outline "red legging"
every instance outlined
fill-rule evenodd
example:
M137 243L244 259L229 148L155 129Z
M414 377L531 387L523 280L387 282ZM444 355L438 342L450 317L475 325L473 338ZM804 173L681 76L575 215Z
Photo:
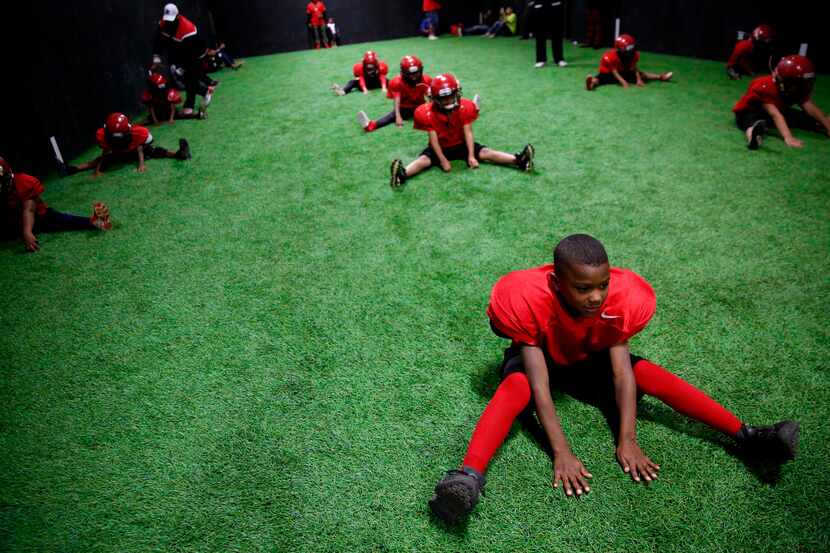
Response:
M660 366L645 360L639 360L633 368L638 391L657 398L678 412L708 425L732 437L737 433L742 423L737 417L700 390ZM520 371L508 375L499 386L481 416L474 430L463 465L484 473L491 459L506 437L514 421L529 403L531 396L530 386L526 375Z

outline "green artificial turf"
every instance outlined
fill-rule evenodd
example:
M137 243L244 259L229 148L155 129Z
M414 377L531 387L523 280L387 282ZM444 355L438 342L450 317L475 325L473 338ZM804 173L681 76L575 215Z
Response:
M158 144L172 147L181 135L192 142L193 161L149 160L144 176L127 164L94 181L88 174L46 181L45 201L60 211L87 212L93 200L110 204L115 227L111 232L40 235L42 252L27 255L18 241L1 243L0 550L18 552L276 551L307 552L678 551L817 552L830 550L828 319L830 228L830 139L796 130L806 147L796 151L772 136L757 153L748 151L729 111L749 82L728 82L721 63L644 53L640 66L649 71L675 70L675 81L626 90L611 85L585 92L584 76L597 68L599 52L568 47L569 68L533 69L533 44L516 39L444 38L438 41L410 39L252 58L241 71L224 73L207 121L181 121L152 130ZM442 471L458 466L478 416L498 383L496 372L505 343L490 332L485 314L490 289L501 274L548 262L557 239L575 232L589 232L604 242L615 265L633 268L651 282L659 299L656 316L632 344L633 351L665 365L755 424L793 418L803 423L800 455L775 478L743 462L727 439L646 397L640 405L639 443L663 467L659 483L636 486L618 469L609 428L595 408L558 396L558 410L574 450L594 474L593 492L578 501L550 488L551 462L529 434L517 428L491 464L487 492L466 526L450 530L430 517L427 501ZM473 128L478 142L512 153L531 141L538 152L535 174L485 164L476 172L455 161L450 175L433 168L396 193L387 186L391 159L412 160L426 144L426 134L392 126L366 136L354 116L362 108L377 118L392 105L378 91L335 98L328 86L349 79L352 65L371 47L395 70L402 54L419 54L429 75L451 70L461 79L466 97L481 93L484 110ZM830 111L830 84L823 75L818 79L815 102Z

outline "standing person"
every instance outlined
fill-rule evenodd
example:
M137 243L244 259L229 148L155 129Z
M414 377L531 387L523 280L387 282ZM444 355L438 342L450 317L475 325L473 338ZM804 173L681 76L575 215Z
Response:
M749 38L737 42L727 63L726 71L730 79L735 80L739 79L744 75L752 76L758 73L765 73L769 70L772 53L773 31L768 25L760 25L754 29Z
M322 43L325 48L330 48L326 35L325 28L325 23L327 18L326 7L322 0L312 0L306 5L307 21L307 26L310 30L314 41L314 49L319 49Z
M790 126L830 134L830 119L813 102L811 98L816 76L814 67L811 61L803 56L794 55L785 57L778 63L772 74L754 79L745 94L734 106L736 125L745 132L748 149L757 150L769 126L774 125L787 145L791 147L802 148L803 142L792 135ZM801 110L793 109L793 105L801 106Z
M539 0L529 6L530 12L531 27L536 39L536 59L535 68L543 68L547 62L547 39L551 40L553 56L553 63L561 67L566 67L567 63L564 58L564 25L565 11L564 0Z
M615 428L616 458L622 470L636 482L657 480L659 467L638 445L636 430L638 396L652 395L679 413L730 436L746 452L777 465L795 457L800 425L786 420L771 426L750 426L700 390L655 363L630 353L628 341L647 326L655 311L656 297L649 283L633 271L610 266L607 254L599 240L584 234L575 234L562 239L553 251L553 264L511 272L494 284L487 313L493 332L498 336L512 340L499 370L503 379L475 427L460 469L449 471L437 485L429 506L438 517L452 524L471 512L483 491L488 464L509 433L512 423L527 408L534 409L553 451L553 488L562 487L567 497L580 496L590 491L591 473L573 451L562 429L550 389L559 389L604 409Z
M425 98L429 93L429 88L431 81L431 76L423 74L423 65L419 57L408 55L402 58L400 64L400 74L392 79L388 85L387 96L393 100L393 110L387 114L376 120L371 120L363 110L358 113L358 121L366 132L371 132L395 122L397 127L402 127L404 119L412 119L416 108L425 102Z
M41 248L36 235L40 233L73 230L110 230L112 227L108 207L102 203L93 203L93 214L87 217L58 212L47 205L41 198L44 188L40 180L35 177L22 173L14 173L10 165L4 158L0 157L0 223L0 232L4 237L20 235L28 252L35 252Z
M660 74L641 71L638 65L640 55L636 47L636 41L631 35L623 34L615 39L615 48L606 52L600 60L599 72L595 75L586 75L586 90L591 91L600 85L611 84L618 84L627 89L630 83L634 83L639 87L644 86L645 82L653 80L670 81L674 72L668 72Z
M422 0L422 10L424 13L424 17L421 26L421 32L427 35L430 40L438 39L439 11L442 6L437 0Z
M340 46L342 40L339 25L337 25L334 19L330 17L327 21L326 26L326 30L327 38L329 43L332 47L336 47Z
M388 65L383 61L379 59L376 52L370 50L365 53L361 61L353 65L353 74L355 78L346 83L343 87L336 83L331 86L332 91L339 96L345 95L358 88L366 95L369 89L374 89L381 88L385 94L387 91L387 83Z
M197 95L202 95L209 103L215 82L208 78L205 73L205 58L213 52L208 49L205 41L193 23L182 15L175 4L169 3L165 6L155 35L153 61L151 71L155 71L157 66L162 63L162 53L166 51L168 55L171 71L180 75L183 79L186 92L183 113L187 114L193 113Z

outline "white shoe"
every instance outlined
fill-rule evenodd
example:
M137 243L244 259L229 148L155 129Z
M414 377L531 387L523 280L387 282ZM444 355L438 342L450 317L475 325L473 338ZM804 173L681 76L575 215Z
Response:
M481 97L479 94L475 94L472 100L472 101L480 112L481 106Z
M364 111L359 111L357 115L358 120L362 128L365 129L369 126L370 120L367 115Z
M437 40L439 37L435 35L431 35L427 38L429 38L429 40Z
M335 83L331 86L331 90L338 96L344 96L345 92L342 87L336 83Z
M534 67L539 68L541 68L545 66L545 62L538 62L536 63L535 63Z
M567 62L565 60L562 60L558 62L558 66L563 68L568 66Z

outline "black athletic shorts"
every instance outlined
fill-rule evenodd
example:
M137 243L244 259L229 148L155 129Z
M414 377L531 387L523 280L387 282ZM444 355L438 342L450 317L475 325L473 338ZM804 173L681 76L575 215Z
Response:
M443 153L447 160L467 160L468 157L468 153L466 144L462 143L461 144L447 148L442 149ZM421 153L420 155L427 156L431 161L432 165L440 165L440 161L432 148L428 145ZM474 157L480 161L480 151L487 146L474 142Z
M784 108L781 112L790 127L817 132L824 132L824 127L807 113L800 109L788 108ZM765 120L770 128L775 124L764 108L743 110L735 113L736 124L740 130L745 130L750 127L756 122L760 120Z
M619 84L615 76L611 73L599 73L594 76L599 79L599 85L615 84ZM636 83L636 73L633 71L628 71L626 72L621 72L620 74L623 79L629 83L633 84Z

